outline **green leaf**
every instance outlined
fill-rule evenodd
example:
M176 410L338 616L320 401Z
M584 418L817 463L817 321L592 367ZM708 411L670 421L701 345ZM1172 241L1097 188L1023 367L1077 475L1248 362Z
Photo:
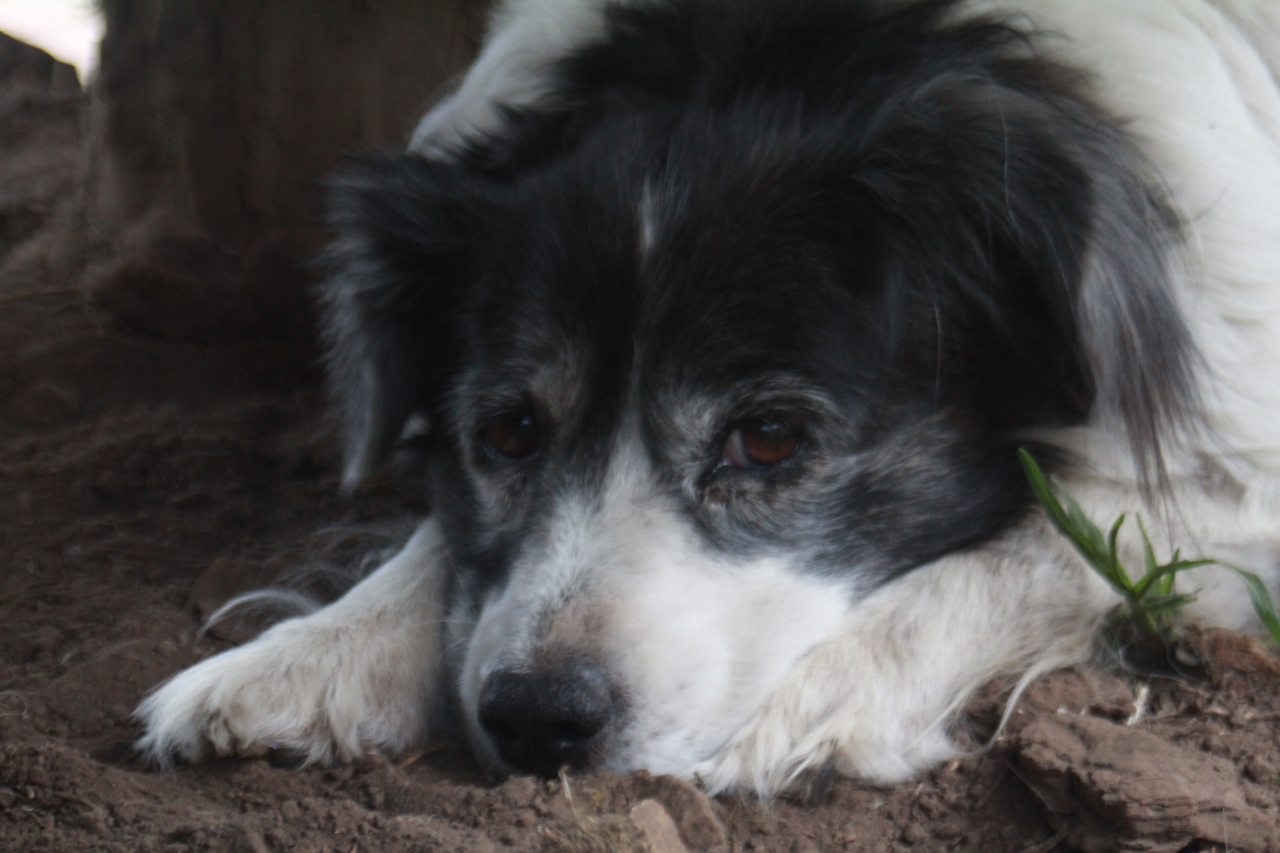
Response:
M1154 575L1158 572L1158 562L1150 538L1140 515L1137 519L1143 543L1145 568L1143 580ZM1171 593L1174 585L1174 575L1170 574L1163 577L1156 590L1158 594L1167 595Z
M1098 555L1092 544L1086 531L1081 526L1078 518L1073 518L1057 497L1047 478L1026 448L1019 448L1019 457L1035 496L1056 528L1064 535L1090 564L1098 568ZM1079 508L1075 507L1079 516Z
M1132 583L1125 569L1120 565L1117 546L1118 534L1127 516L1122 514L1111 527L1107 541L1107 571L1112 584L1124 594L1128 596L1133 590Z
M1152 587L1156 586L1155 594L1170 594L1161 590L1160 586L1168 586L1171 590L1173 577L1183 571L1215 563L1213 560L1197 560L1193 561L1178 561L1157 567L1154 573L1149 573L1140 581L1136 584L1133 591L1135 596L1140 599L1144 598L1152 591Z
M1181 593L1168 595L1149 596L1141 600L1141 608L1152 615L1164 615L1173 613L1195 600L1197 596L1193 593Z
M1066 512L1055 496L1044 474L1029 452L1024 448L1020 448L1018 454L1024 470L1031 485L1034 494L1056 527L1074 541Z
M1141 630L1166 639L1170 633L1169 619L1196 597L1194 593L1174 593L1175 577L1181 572L1215 563L1236 573L1244 582L1255 611L1275 642L1280 645L1280 620L1269 592L1258 576L1241 568L1209 559L1182 560L1180 550L1175 550L1169 563L1160 565L1140 515L1138 521L1143 543L1145 573L1138 582L1134 582L1119 561L1118 535L1126 516L1120 516L1111 527L1107 536L1090 520L1076 501L1058 483L1056 491L1027 449L1019 448L1018 455L1034 494L1054 525L1097 572L1124 597L1129 620Z
M1272 599L1265 585L1259 577L1253 573L1229 564L1220 564L1234 572L1244 581L1255 611L1275 642L1280 645L1280 622Z
M1062 489L1065 508L1038 464L1025 448L1020 448L1018 454L1034 494L1057 529L1067 538L1086 561L1119 592L1127 598L1130 591L1129 579L1123 570L1116 571L1117 564L1108 548L1101 531L1084 513L1080 506Z
M1201 567L1207 565L1219 564L1218 561L1211 559L1199 559L1195 560L1179 560L1168 565L1174 567L1179 571Z
M1110 558L1101 529L1087 517L1081 507L1070 495L1063 491L1062 496L1067 509L1068 517L1077 536L1085 541L1091 554L1091 560L1109 566Z

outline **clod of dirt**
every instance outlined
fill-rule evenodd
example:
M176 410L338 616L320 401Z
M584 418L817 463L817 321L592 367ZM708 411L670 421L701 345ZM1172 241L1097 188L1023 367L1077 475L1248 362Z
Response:
M1195 629L1188 631L1185 639L1195 654L1208 661L1208 677L1215 687L1221 688L1234 678L1243 675L1265 676L1268 680L1280 678L1280 660L1269 650L1269 646L1259 638L1216 629Z
M550 824L539 828L545 853L656 853L644 832L631 818L608 807L609 793L592 787L575 794L568 779L562 775L561 780L563 798L568 805L568 812L554 817ZM664 850L659 853L678 853L671 850Z
M1280 850L1280 829L1275 816L1249 805L1234 764L1215 755L1180 748L1144 731L1096 718L1071 714L1042 715L1021 729L1016 747L1021 774L1045 804L1051 820L1067 827L1067 842L1085 853L1110 853L1114 851L1143 851L1175 853L1195 841L1206 841L1249 853Z
M661 804L674 821L683 842L692 850L705 851L716 851L728 849L728 836L709 798L690 783L673 776L653 776L640 770L633 777L634 791L637 796L654 800Z
M681 838L677 828L671 817L659 802L647 798L639 803L630 810L629 817L647 844L651 853L689 853Z

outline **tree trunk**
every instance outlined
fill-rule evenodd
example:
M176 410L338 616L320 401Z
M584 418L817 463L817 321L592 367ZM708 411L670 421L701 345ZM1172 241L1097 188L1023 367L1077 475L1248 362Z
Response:
M93 237L114 245L118 262L95 280L96 299L122 322L142 332L170 339L209 339L274 334L297 318L306 284L305 258L322 243L322 178L349 152L379 147L402 148L417 120L475 54L486 20L487 0L105 0L106 27L98 76L92 87L87 224Z

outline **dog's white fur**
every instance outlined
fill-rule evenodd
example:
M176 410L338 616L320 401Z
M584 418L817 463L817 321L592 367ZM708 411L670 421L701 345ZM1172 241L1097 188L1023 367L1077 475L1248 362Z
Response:
M573 569L606 552L622 584L643 584L624 593L634 609L614 615L604 641L619 650L629 679L649 686L636 693L686 702L683 708L640 704L635 713L672 732L625 758L625 764L698 777L712 790L778 791L804 769L833 761L842 772L895 781L954 753L947 726L961 702L986 679L1003 674L1033 675L1087 657L1094 630L1117 599L1038 516L982 548L942 558L856 600L821 579L802 579L767 563L726 568L681 539L680 527L643 496L643 471L616 470L616 508L584 527L565 506L559 546L574 556L546 559L565 568L552 593L574 586ZM1200 373L1210 426L1169 453L1170 500L1146 520L1155 540L1252 569L1275 589L1280 578L1280 5L1267 0L972 0L971 9L1023 15L1063 60L1094 75L1095 98L1126 121L1188 220L1189 246L1177 275L1177 295L1205 362ZM444 556L430 520L400 554L330 607L277 626L252 642L202 663L159 688L138 710L147 732L140 745L155 757L250 754L281 746L318 760L349 760L370 749L402 753L424 743L449 633L475 630L462 675L461 700L472 705L484 675L519 650L520 622L536 611L547 589L510 588L475 626L440 627ZM511 0L498 14L483 53L458 90L422 121L411 146L434 157L463 134L496 126L496 103L529 104L544 94L548 62L602 32L602 0ZM1125 439L1104 413L1088 426L1043 437L1091 462L1067 487L1099 522L1143 506ZM1185 575L1178 586L1200 592L1187 617L1231 628L1257 628L1237 579L1210 567ZM740 599L722 610L680 607L685 596L704 601L731 593ZM683 693L671 686L670 660L680 660L697 689ZM633 635L663 631L665 657ZM705 646L729 638L733 656ZM1129 540L1129 565L1142 565L1135 541ZM761 614L790 624L775 632ZM774 605L753 611L753 595Z
M478 624L462 633L470 636L459 693L467 724L476 727L480 687L493 671L519 666L537 658L538 649L590 648L612 663L631 698L631 740L644 746L614 757L612 769L625 770L640 766L657 773L689 773L690 755L711 755L752 717L799 659L814 645L838 633L849 612L848 583L789 572L784 558L728 562L700 547L688 525L658 499L643 455L628 453L624 434L599 506L590 508L571 498L560 508L546 552L525 555L535 571L513 570L511 585L485 609ZM482 762L497 764L497 754L485 754L487 739L472 731ZM539 632L536 623L554 613L553 629Z
M175 754L192 761L208 755L256 755L270 748L290 749L316 762L352 761L375 747L400 754L423 746L440 671L441 601L445 566L435 525L424 524L397 555L330 606L308 616L282 622L249 643L219 655L180 674L144 702L136 713L151 724L140 746L149 752L165 758Z

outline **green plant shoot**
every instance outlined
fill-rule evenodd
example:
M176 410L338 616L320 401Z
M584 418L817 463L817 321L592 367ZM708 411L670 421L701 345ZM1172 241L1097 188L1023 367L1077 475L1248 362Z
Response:
M1148 637L1165 641L1175 638L1174 618L1180 609L1195 598L1194 593L1178 593L1174 591L1175 576L1181 572L1206 565L1217 565L1240 576L1245 585L1255 611L1275 642L1280 645L1280 620L1266 586L1256 574L1212 559L1183 560L1179 551L1174 552L1168 563L1158 563L1150 538L1139 516L1138 521L1143 543L1145 567L1144 574L1135 581L1119 561L1117 540L1126 515L1118 517L1106 535L1084 513L1080 506L1058 483L1055 489L1030 453L1024 448L1018 451L1020 460L1035 496L1056 528L1069 540L1085 560L1123 599L1122 614Z

